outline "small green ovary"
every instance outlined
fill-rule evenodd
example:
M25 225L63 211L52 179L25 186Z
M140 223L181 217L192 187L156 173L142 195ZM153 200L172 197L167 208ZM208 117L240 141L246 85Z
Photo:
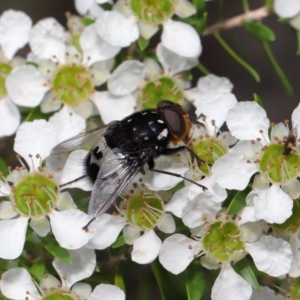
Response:
M128 200L126 210L126 217L133 225L137 226L143 230L151 229L155 227L157 223L160 219L163 213L163 204L161 200L154 196L147 194L142 193L139 195L135 195Z
M294 201L293 205L292 214L284 223L280 224L278 224L274 223L272 226L275 230L283 232L287 232L292 234L298 232L300 232L300 199L298 199Z
M160 24L172 17L174 10L174 0L130 0L130 6L132 10L139 20L151 24Z
M92 76L91 72L86 67L79 65L65 65L59 69L57 73L52 82L52 90L54 94L56 99L60 100L66 104L73 106L77 105L82 102L88 100L94 90Z
M283 155L284 145L280 144L272 144L265 150L260 162L259 168L262 174L266 176L268 180L274 183L279 183L283 184L297 177L300 169L300 156L296 153L292 153L287 156Z
M200 170L206 174L209 174L210 170L209 165L212 166L216 160L222 156L227 153L227 149L224 144L223 144L218 140L214 138L206 138L198 142L193 143L194 150L195 152L201 159L202 160L208 164L203 163L199 166Z
M57 187L56 183L52 180L43 175L39 174L30 174L21 181L15 186L15 190L13 195L16 208L17 208L20 213L29 217L36 216L43 216L51 211L56 206L57 194Z
M227 262L231 260L235 253L244 249L244 244L240 238L240 233L238 228L236 224L232 222L217 222L212 224L208 233L204 236L203 241L204 250L211 255L220 262Z
M156 107L158 103L162 100L169 100L175 103L180 104L183 100L183 93L176 83L172 78L163 76L154 81L151 81L145 84L141 91L140 100L142 102L141 109L147 109L151 108Z
M56 290L52 293L44 296L43 299L44 300L77 300L77 296L76 298L75 295L71 295L74 294L68 290L58 290L60 289Z
M12 71L12 67L8 64L1 62L0 63L0 97L7 95L7 92L5 84L6 78L11 72Z

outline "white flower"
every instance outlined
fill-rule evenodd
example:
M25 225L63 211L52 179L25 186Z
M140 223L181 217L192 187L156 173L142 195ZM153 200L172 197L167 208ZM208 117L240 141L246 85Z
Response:
M276 14L283 18L289 18L293 17L299 13L300 11L300 1L298 0L287 0L289 1L283 0L274 0L274 9Z
M83 54L79 53L74 46L67 46L65 32L61 25L54 19L47 18L37 23L33 28L30 35L30 44L35 55L30 55L37 67L30 65L22 66L15 68L7 78L6 83L7 92L11 99L18 105L30 107L35 107L41 103L41 108L42 112L47 113L58 110L62 104L67 105L73 109L73 113L77 113L85 119L94 113L94 106L90 100L95 92L95 86L99 86L106 81L113 66L114 62L112 58L117 52L111 47L102 42L99 36L96 34L94 25L89 26L84 29L80 38L80 43ZM62 116L59 121L63 122L64 118Z
M251 203L255 206L257 218L265 220L270 223L282 223L291 215L293 202L292 198L299 197L299 184L297 180L300 168L300 159L297 148L297 137L295 137L295 145L288 141L289 130L286 125L280 123L274 126L271 131L271 141L268 135L268 131L270 123L263 108L254 102L239 102L234 108L230 110L227 116L227 124L229 129L233 136L242 140L233 147L228 154L221 157L212 167L212 172L217 183L224 188L242 190L246 187L251 177L254 173L259 172L264 180L272 184L272 186L265 188L264 185L262 191L257 185L257 192ZM300 105L292 113L293 128L299 127L299 119Z
M96 92L93 99L97 107L104 122L107 123L113 120L120 119L134 112L134 108L139 109L146 109L155 107L160 100L164 99L169 100L180 104L184 104L184 89L191 84L182 76L182 72L190 69L197 65L198 61L197 58L192 58L182 57L175 53L165 48L162 44L158 44L156 48L156 54L161 66L151 59L146 59L143 63L136 60L129 60L122 63L115 69L107 81L108 91L100 92Z
M22 162L22 168L18 168L11 173L4 182L0 181L0 195L9 197L10 201L3 201L0 205L0 238L7 242L0 247L0 258L13 259L19 256L23 249L26 231L29 220L31 228L40 236L43 237L49 233L51 223L52 231L60 246L69 249L78 249L83 245L92 237L92 233L85 232L82 227L86 225L91 218L77 209L69 193L61 193L59 188L60 176L48 167L42 159L48 156L51 150L57 143L57 137L55 129L53 125L43 120L39 120L31 123L23 123L18 129L14 148L24 159L29 167L28 171ZM12 181L12 187L7 183Z
M209 214L205 217L206 223L202 224L201 216L198 209L199 221L196 220L197 211L188 208L186 217L191 226L201 225L193 229L195 239L191 239L181 234L175 234L169 237L164 241L160 252L159 259L161 263L166 269L174 274L178 274L185 270L185 269L195 257L201 256L200 263L208 269L214 269L218 268L220 263L222 264L222 269L212 289L212 299L249 299L252 292L250 283L245 280L235 273L230 264L232 262L240 261L248 252L252 257L257 268L262 271L272 276L282 276L288 272L292 261L292 252L288 243L281 239L277 239L271 236L264 236L263 233L265 228L264 224L248 222L249 215L245 214L237 218L237 222L230 219L229 216L218 214L217 219L213 220L215 217Z
M18 108L11 100L7 93L5 82L7 77L13 68L22 63L22 59L13 58L16 52L28 42L29 34L32 23L31 19L23 12L12 10L7 10L0 17L0 49L1 47L0 56L0 118L2 125L0 125L0 137L11 135L16 131L20 123L20 113Z
M39 285L31 279L32 278L26 269L22 268L14 268L9 270L2 274L0 285L0 289L3 295L13 300L24 299L44 299L44 297L61 297L62 293L66 297L73 299L90 300L95 299L108 300L112 299L121 300L125 300L125 296L124 292L114 285L106 284L100 284L95 287L93 292L91 286L85 283L76 283L79 281L92 275L96 265L96 259L94 251L84 248L79 250L71 251L72 264L66 264L57 259L53 260L53 265L61 279L60 283L54 276L47 274L44 276Z
M163 46L181 56L186 57L198 57L202 51L202 48L199 36L193 27L183 22L175 21L171 19L174 13L182 18L192 16L196 11L195 6L186 0L172 1L156 1L150 2L146 1L124 0L118 0L114 7L114 11L105 13L99 16L96 22L99 34L110 43L114 45L123 47L128 46L134 41L138 39L139 35L148 40L159 30L159 24L163 24L163 31L161 37L161 41ZM124 28L124 32L119 29Z
M154 230L156 227L161 231L165 233L173 233L175 230L175 222L171 214L165 212L163 200L159 195L143 187L143 184L140 183L140 175L137 175L133 182L129 184L123 194L123 201L119 207L120 216L113 216L104 214L98 218L90 225L96 232L95 236L87 243L86 247L97 249L103 249L111 245L116 239L122 229L125 242L130 245L134 245L131 255L132 260L140 264L145 264L150 263L155 260L159 253L162 243L160 239L156 234Z

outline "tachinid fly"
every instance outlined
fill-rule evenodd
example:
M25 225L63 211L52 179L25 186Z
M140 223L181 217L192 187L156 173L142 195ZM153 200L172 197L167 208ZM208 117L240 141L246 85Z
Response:
M187 149L200 163L200 160L194 152L185 145L169 148L172 142L175 146L180 142L186 142L190 136L192 128L192 123L187 112L179 105L167 100L163 100L158 103L156 109L147 109L134 113L120 121L114 121L105 126L97 128L91 131L80 134L59 144L52 150L52 154L55 154L89 147L91 149L85 159L85 177L89 178L94 184L88 210L88 214L95 218L104 213L117 198L133 178L147 162L149 170L183 178L181 175L155 169L155 164L154 159L161 155L171 155L177 153L182 150ZM195 183L205 190L207 188Z

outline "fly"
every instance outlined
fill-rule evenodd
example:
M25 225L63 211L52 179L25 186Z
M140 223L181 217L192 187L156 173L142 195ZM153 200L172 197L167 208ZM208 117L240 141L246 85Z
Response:
M83 229L87 229L88 225L97 217L104 213L117 198L133 178L147 162L150 171L152 171L182 178L195 184L206 190L206 187L192 181L178 174L156 169L154 160L161 155L173 155L185 149L189 151L194 158L200 163L201 159L186 144L171 148L169 147L172 142L175 146L180 142L186 143L190 137L192 129L192 123L187 112L179 105L167 100L163 100L158 103L156 109L148 109L134 113L120 121L114 121L105 126L80 134L61 143L52 150L52 154L74 151L83 148L91 148L84 161L85 173L84 177L88 178L93 183L93 187L89 205L88 212L93 218Z

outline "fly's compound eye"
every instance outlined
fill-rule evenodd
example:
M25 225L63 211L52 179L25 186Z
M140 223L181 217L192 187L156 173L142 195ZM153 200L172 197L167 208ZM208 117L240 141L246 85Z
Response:
M161 118L166 124L170 132L173 142L177 142L182 140L188 136L191 129L191 124L189 120L188 115L183 108L179 105L167 100L159 102L157 107L157 111Z

